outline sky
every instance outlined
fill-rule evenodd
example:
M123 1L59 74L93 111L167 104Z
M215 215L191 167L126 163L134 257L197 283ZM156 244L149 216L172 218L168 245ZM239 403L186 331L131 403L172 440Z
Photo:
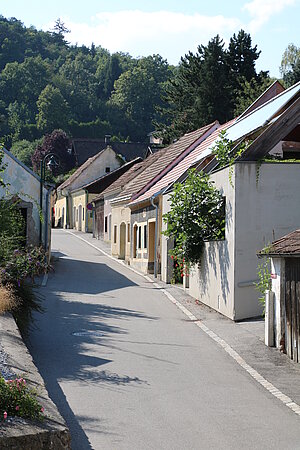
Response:
M64 0L39 1L35 0L0 0L0 14L7 18L14 17L20 20L27 26L33 25L36 29L51 30L56 19L60 18L71 32L66 37L69 43L90 46L92 42L114 52L118 51L127 52L135 57L160 54L171 64L177 65L180 58L190 51L196 53L198 44L206 45L210 39L219 34L227 46L231 36L242 29L251 34L252 42L262 52L256 64L257 71L269 70L271 76L280 77L279 68L283 52L290 42L300 47L299 19L300 15L300 0L180 0L86 0L82 1Z

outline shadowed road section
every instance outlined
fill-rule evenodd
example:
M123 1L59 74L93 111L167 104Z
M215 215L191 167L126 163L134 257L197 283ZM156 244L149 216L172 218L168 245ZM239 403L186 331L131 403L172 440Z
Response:
M55 230L53 234L53 254L56 258L55 273L50 275L47 286L41 289L44 299L45 312L35 316L37 328L30 333L29 348L50 394L70 428L73 450L101 449L152 450L239 449L300 449L300 419L263 389L222 350L191 322L157 289L144 279L63 230Z

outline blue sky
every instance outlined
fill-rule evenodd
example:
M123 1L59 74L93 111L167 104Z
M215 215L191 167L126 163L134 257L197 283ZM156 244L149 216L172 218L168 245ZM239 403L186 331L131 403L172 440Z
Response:
M283 52L290 42L300 47L299 19L300 15L300 0L205 0L188 0L184 1L170 0L86 0L81 2L67 0L44 2L33 0L0 0L0 13L6 17L15 17L23 22L27 26L32 25L39 29L49 30L59 16L71 31L67 38L72 43L89 45L93 42L106 48L112 52L117 51L127 52L136 57L159 53L172 64L177 64L181 56L189 51L195 52L199 44L205 44L218 33L227 43L231 36L242 28L251 34L253 44L257 44L262 53L257 63L257 70L269 70L271 75L279 77L279 67Z

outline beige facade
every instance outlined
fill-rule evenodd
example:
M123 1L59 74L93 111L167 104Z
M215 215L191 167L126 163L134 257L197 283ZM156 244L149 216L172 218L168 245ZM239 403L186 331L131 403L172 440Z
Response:
M74 191L71 195L72 207L72 228L80 231L89 232L93 232L93 212L87 209L87 205L92 202L93 198L95 198L96 194L90 194L84 190Z
M121 203L115 204L111 203L111 247L112 255L120 259L123 259L128 262L130 258L131 230L130 229L131 211L129 207L126 207L126 203Z
M67 228L66 227L67 222L66 211L67 211L66 204L66 197L65 197L60 194L58 194L57 199L55 203L54 209L55 217L55 227Z

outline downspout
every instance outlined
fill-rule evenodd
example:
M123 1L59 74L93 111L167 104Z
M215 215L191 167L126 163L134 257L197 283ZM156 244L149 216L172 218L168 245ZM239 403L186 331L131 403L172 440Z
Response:
M150 198L151 205L156 209L156 213L155 230L155 236L154 255L154 277L157 278L157 247L158 229L158 210L159 206L154 203L154 198L155 198L154 196Z

